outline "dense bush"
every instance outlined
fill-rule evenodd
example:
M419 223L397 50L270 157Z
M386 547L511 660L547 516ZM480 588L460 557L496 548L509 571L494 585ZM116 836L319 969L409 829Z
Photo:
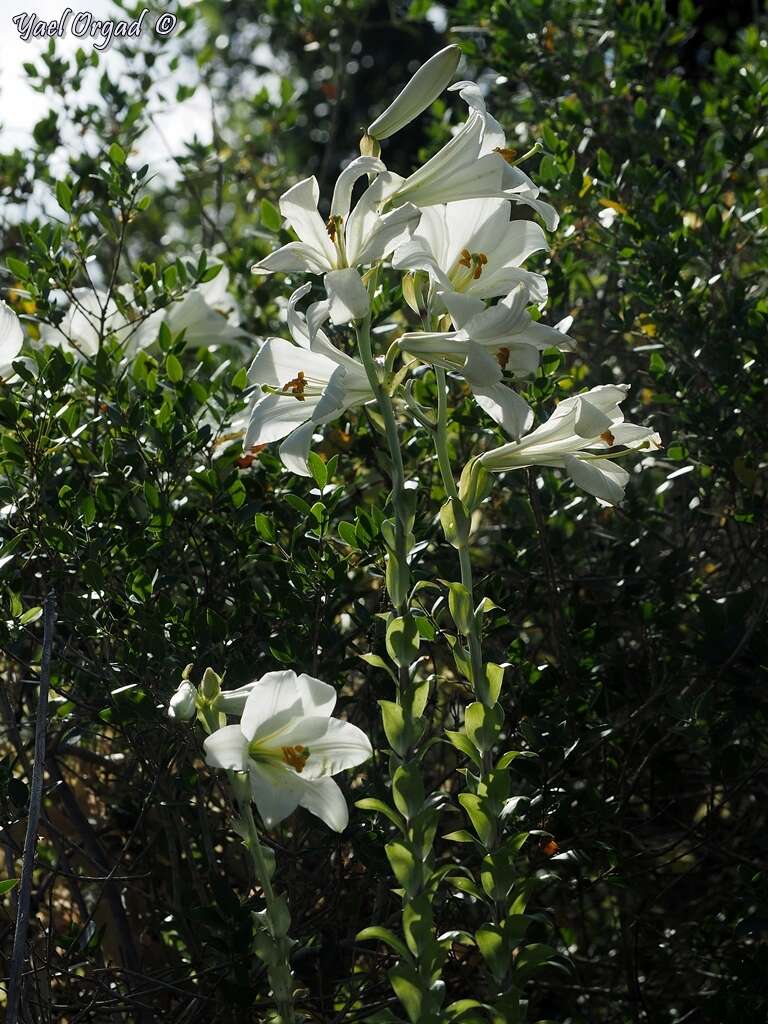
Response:
M326 204L341 165L357 155L361 131L417 66L449 40L463 48L461 76L478 81L520 155L539 140L544 148L524 165L562 216L547 253L529 263L548 278L547 324L572 316L573 356L549 351L527 397L542 418L567 393L622 380L632 384L626 418L659 430L665 448L636 461L623 506L603 508L555 470L508 473L472 517L476 591L489 599L487 658L504 666L502 749L523 752L511 764L514 832L524 838L514 868L529 920L514 963L522 1002L497 996L501 984L472 938L487 913L481 862L461 801L472 757L444 737L461 728L468 695L446 639L453 627L438 586L418 591L422 673L431 686L418 762L428 791L445 796L432 855L434 924L443 941L445 1005L476 999L450 1018L463 1021L764 1022L768 1008L766 926L765 463L768 46L761 23L708 20L690 4L524 0L395 8L382 3L203 3L180 8L180 32L169 41L143 35L128 53L128 76L112 71L118 50L60 60L52 44L26 71L52 107L34 129L34 148L0 153L1 293L22 319L27 338L16 381L0 386L2 663L0 801L6 878L18 877L28 809L46 594L56 601L43 811L37 844L22 1021L269 1021L273 1006L264 962L252 952L260 903L221 777L203 764L199 733L164 714L186 666L195 684L209 665L236 687L275 669L295 667L337 687L340 712L370 735L376 756L344 779L351 824L339 835L301 809L266 836L290 910L299 1011L320 1022L436 1020L393 991L386 972L400 957L384 942L356 937L371 924L402 934L401 901L385 850L398 828L371 800L390 802L391 757L378 703L395 695L384 653L386 521L391 471L376 413L357 408L326 427L309 479L287 474L273 446L243 452L242 425L256 340L285 334L286 281L250 269L290 236L275 204L286 187L314 172ZM455 555L436 515L446 496L428 432L401 416L406 474L419 477L412 575L428 584L456 578ZM167 161L142 167L136 152L157 111L194 91L210 90L213 131ZM435 152L465 115L455 92L381 147L387 166L400 173ZM151 312L207 297L230 317L216 341L169 315L146 348L135 343ZM447 442L458 467L496 435L459 382ZM113 302L80 353L55 330L76 336L64 299L95 288ZM402 331L415 325L385 288L373 311ZM17 892L4 885L2 951L11 958ZM168 94L169 72L192 61L199 84ZM423 375L413 392L425 406L436 404L434 378ZM382 356L394 333L375 335Z

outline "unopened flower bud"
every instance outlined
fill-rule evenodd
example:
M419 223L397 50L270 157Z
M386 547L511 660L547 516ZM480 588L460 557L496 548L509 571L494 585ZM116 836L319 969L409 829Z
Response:
M197 690L188 680L184 679L170 699L167 713L170 718L181 721L189 721L195 717L197 704Z
M460 47L452 44L439 51L417 70L411 79L390 105L367 129L368 135L378 140L386 139L402 128L430 106L450 82L456 70L461 53Z
M206 700L212 700L219 695L221 687L221 677L210 667L205 670L201 684L201 691Z

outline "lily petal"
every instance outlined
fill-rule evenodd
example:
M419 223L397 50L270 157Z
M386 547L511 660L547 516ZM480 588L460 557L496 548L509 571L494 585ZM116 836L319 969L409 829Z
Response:
M302 784L301 794L299 802L301 806L322 820L332 829L337 832L342 832L347 826L349 819L349 814L346 801L337 783L332 778L327 777L315 780L301 780Z
M336 252L323 220L318 212L319 186L316 178L312 176L299 182L281 196L279 202L281 212L301 240L315 250L320 258L324 257L327 269L335 266Z
M300 777L292 770L281 765L262 762L258 763L251 761L249 767L251 794L264 824L268 828L272 828L291 814L299 804L304 788Z
M240 725L243 734L248 742L272 733L282 728L291 720L302 713L301 699L296 682L296 674L291 669L266 673L259 681L247 698Z
M303 711L305 715L325 716L329 717L332 713L336 703L337 695L334 687L308 674L302 674L297 677L297 687L301 698Z
M533 425L533 411L526 401L512 389L501 383L497 383L489 387L472 386L472 390L475 398L480 407L508 433L517 440Z
M254 270L266 273L283 272L305 272L317 274L329 270L333 265L333 260L327 257L325 253L302 241L293 241L279 248L255 264Z
M346 218L350 211L352 192L357 181L362 177L368 174L378 174L386 171L386 167L382 161L374 157L368 156L360 156L349 163L340 174L335 184L330 211L332 217L340 216Z
M5 380L11 377L14 373L11 363L18 355L22 347L24 338L22 327L18 317L4 301L0 300L0 378Z
M227 770L242 771L246 770L248 759L248 740L244 735L240 725L225 726L208 736L203 743L207 765Z
M610 460L581 458L576 455L566 455L563 460L565 470L577 486L610 505L618 505L623 501L625 488L630 478L629 473L620 466Z
M354 320L362 320L368 313L370 307L368 293L357 271L351 267L327 273L324 278L325 287L328 294L330 318L335 325L342 325Z
M348 722L330 717L327 721L327 728L324 737L312 741L309 755L302 773L303 778L312 779L335 774L343 769L353 767L365 761L373 755L369 739L360 729Z

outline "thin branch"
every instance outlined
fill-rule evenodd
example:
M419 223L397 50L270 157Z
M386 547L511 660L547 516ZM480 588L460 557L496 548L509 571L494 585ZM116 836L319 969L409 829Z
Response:
M27 827L24 846L14 942L10 968L8 989L7 1024L17 1024L22 972L25 958L25 950L29 919L33 869L36 853L37 837L42 801L47 721L47 713L51 660L56 610L55 594L51 590L45 598L43 645L36 718L34 755Z

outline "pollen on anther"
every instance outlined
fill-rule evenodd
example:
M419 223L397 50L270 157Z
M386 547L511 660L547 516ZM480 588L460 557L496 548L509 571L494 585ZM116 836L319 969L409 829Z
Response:
M615 437L609 429L600 434L600 438L607 444L611 446L615 445Z
M310 753L308 748L300 744L295 746L286 746L281 748L284 762L295 769L298 773L302 773Z

